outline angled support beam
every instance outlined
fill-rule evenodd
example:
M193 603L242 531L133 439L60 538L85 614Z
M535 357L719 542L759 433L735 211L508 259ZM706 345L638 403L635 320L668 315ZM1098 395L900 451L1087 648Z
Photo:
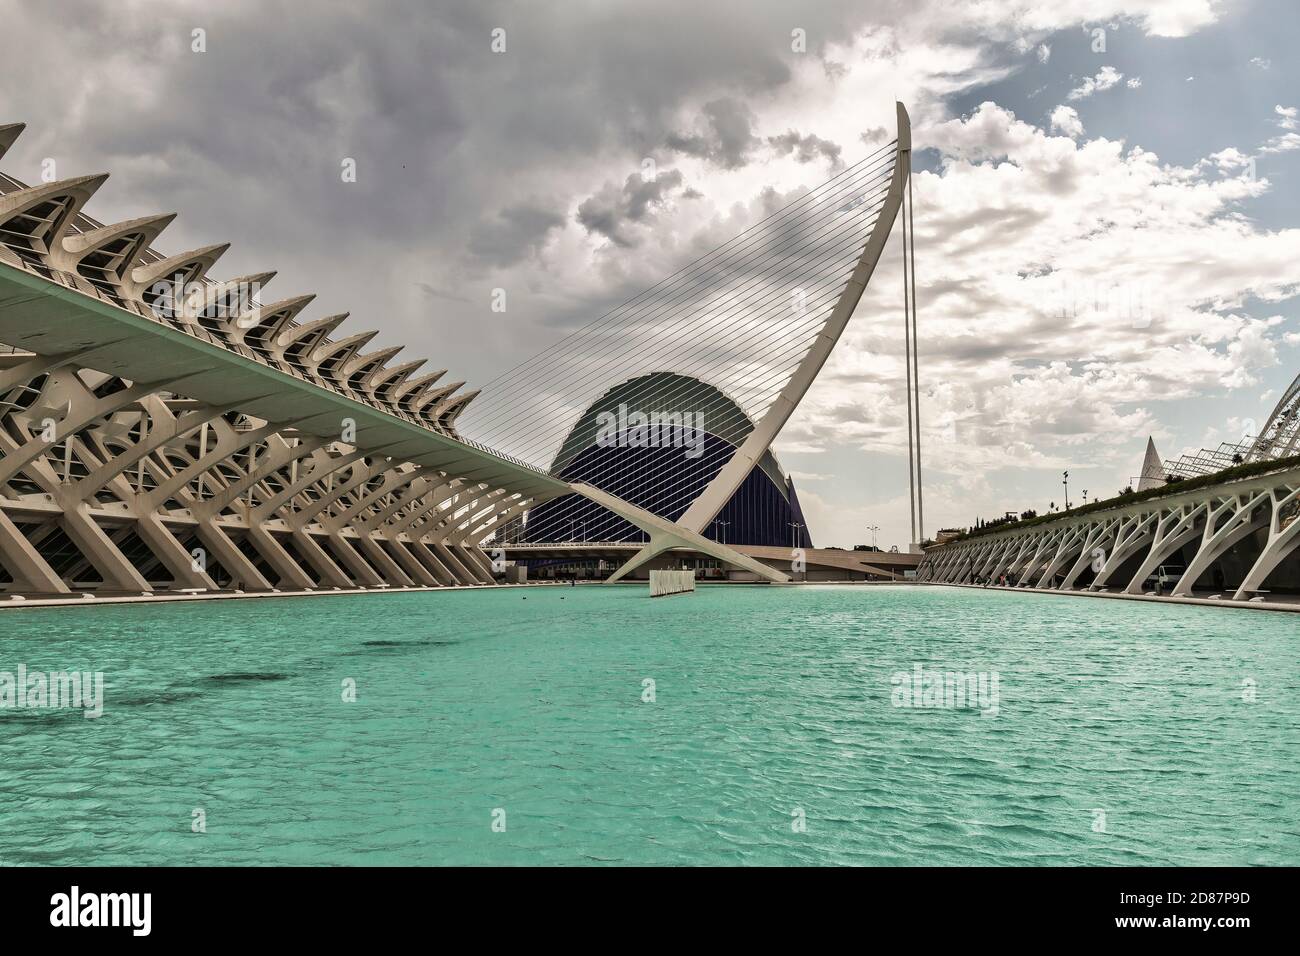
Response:
M313 536L301 528L291 528L290 536L296 548L321 576L322 582L327 585L342 588L354 588L354 582L320 545Z
M445 545L440 543L434 543L428 546L439 559L444 566L448 568L456 579L458 584L469 585L478 585L492 582L482 579L481 575L464 563L458 555Z
M1243 539L1268 526L1270 515L1267 508L1261 507L1271 500L1268 492L1260 492L1249 497L1237 496L1218 508L1210 511L1203 533L1202 545L1171 592L1173 596L1190 596L1197 580L1228 550ZM1231 514L1228 520L1219 525L1217 519L1225 510Z
M4 559L4 563L15 583L22 590L38 593L68 594L71 589L53 570L29 540L2 509L0 511L0 554Z
M1197 521L1207 509L1207 504L1184 506L1158 518L1153 533L1151 545L1145 557L1125 589L1124 594L1143 594L1145 583L1150 575L1173 554L1202 533Z
M1071 590L1084 569L1105 560L1106 550L1103 546L1109 544L1119 523L1118 519L1112 518L1100 524L1091 525L1078 558L1067 572L1059 586L1059 590Z
M259 591L270 591L275 588L269 581L234 543L223 528L210 517L198 522L195 531L204 547L215 555L218 561L233 577L232 588Z
M101 575L106 585L125 591L149 592L153 590L145 579L94 520L89 513L89 505L85 502L78 502L73 506L63 511L62 525L66 534Z
M458 583L456 578L441 560L437 557L429 546L421 542L411 542L411 549L425 565L427 569L431 572L441 585L450 586Z
M1267 541L1259 556L1233 595L1233 600L1248 600L1251 594L1261 589L1269 576L1300 543L1300 507L1296 507L1300 499L1300 485L1293 489L1271 489L1272 504Z
M146 511L137 516L135 530L151 551L168 570L179 585L190 588L216 589L216 584L205 570L197 570L192 555L183 548L176 538L160 519L156 512Z
M756 574L764 580L775 583L788 583L789 576L739 552L704 537L697 533L628 503L606 492L584 483L570 483L574 492L602 505L638 527L649 535L650 541L631 559L616 571L606 583L615 583L629 573L665 551L675 548L688 548Z
M1107 585L1110 579L1128 559L1141 548L1147 546L1153 538L1155 525L1158 518L1157 511L1142 515L1136 515L1123 519L1117 532L1115 547L1090 585L1088 590L1099 590Z

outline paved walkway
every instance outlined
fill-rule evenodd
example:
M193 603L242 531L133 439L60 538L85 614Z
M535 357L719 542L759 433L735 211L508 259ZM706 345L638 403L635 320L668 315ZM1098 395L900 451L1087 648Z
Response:
M1138 595L1102 591L1064 590L1020 587L1014 588L992 585L986 586L966 583L926 582L915 582L921 585L927 586L972 588L982 590L1046 594L1061 596L1076 596L1160 603L1277 611L1300 612L1300 596L1281 595L1264 600L1236 601L1230 599L1230 594L1222 598L1157 596L1148 594Z
M148 604L241 599L384 594L412 592L430 592L464 590L487 590L518 587L553 586L551 582L536 582L527 584L466 585L453 586L346 589L323 588L319 589L247 592L207 592L187 593L157 592L150 594L95 596L88 592L72 596L41 598L0 598L0 611L29 608L52 607L93 606L113 604Z

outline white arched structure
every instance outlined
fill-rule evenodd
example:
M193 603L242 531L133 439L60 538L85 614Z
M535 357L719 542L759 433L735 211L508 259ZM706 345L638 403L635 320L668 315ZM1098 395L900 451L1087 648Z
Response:
M739 448L673 527L657 529L639 525L650 534L650 541L608 579L612 584L637 568L675 546L684 535L699 536L764 455L814 381L851 318L882 255L890 231L901 210L910 173L911 149L910 119L902 103L896 103L897 139L893 168L881 209L857 262L821 330L774 401ZM770 581L786 581L789 576L769 568L760 574ZM638 525L633 514L606 503L612 510Z

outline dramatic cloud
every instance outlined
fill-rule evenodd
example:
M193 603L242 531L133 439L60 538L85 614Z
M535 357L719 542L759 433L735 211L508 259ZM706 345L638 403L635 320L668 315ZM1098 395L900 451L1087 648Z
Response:
M636 245L631 226L645 222L654 209L662 207L667 201L669 194L682 183L682 173L676 169L651 178L636 174L629 175L622 187L607 183L598 193L579 204L576 219L590 232L599 234L623 248Z
M1085 447L1091 460L1123 465L1135 434L1160 430L1151 403L1202 396L1208 390L1249 388L1258 382L1258 371L1276 365L1280 318L1255 319L1241 310L1248 298L1276 302L1296 295L1300 280L1286 264L1300 256L1300 228L1271 232L1254 227L1236 211L1239 203L1266 193L1267 182L1218 173L1237 164L1217 161L1186 168L1164 164L1152 153L1101 138L1080 143L1036 128L990 102L970 116L925 130L926 141L944 144L942 168L918 177L918 245L928 250L917 288L926 318L926 444L941 463L931 468L950 474L1000 469L1010 458L1020 466L1068 467ZM789 439L807 448L847 435L869 447L898 446L904 405L891 399L847 406L839 396L864 393L861 384L903 375L893 332L855 325L850 347L837 354ZM863 302L867 314L885 311L898 264L887 259Z
M468 243L468 251L482 262L491 266L506 267L518 262L530 253L536 252L545 241L548 234L564 224L564 215L551 209L525 202L502 209L492 218L477 228Z
M667 144L670 149L705 159L725 169L735 169L747 163L751 152L760 141L752 132L755 117L751 110L743 104L731 98L724 98L705 103L701 110L702 118L699 133L675 133L668 136Z
M496 0L433 6L419 0L303 6L286 0L0 3L1 119L30 123L3 168L34 182L48 157L63 175L111 171L90 211L105 221L176 209L181 215L158 242L167 253L229 239L219 276L278 269L272 296L318 292L311 317L352 310L344 333L368 327L480 385L689 262L894 136L893 99L906 101L915 125L917 238L924 331L926 439L939 453L926 507L943 520L966 519L1019 474L1054 466L1084 448L1123 481L1137 431L1170 432L1162 402L1207 403L1226 390L1249 391L1288 340L1271 304L1294 292L1295 233L1275 220L1260 226L1249 203L1272 201L1288 181L1276 164L1250 176L1251 154L1290 162L1300 145L1294 107L1280 106L1252 140L1229 134L1189 154L1149 152L1145 122L1126 126L1102 110L1137 102L1194 67L1147 59L1078 60L1099 23L1117 52L1197 34L1242 5L1201 0L1105 0L867 3L838 0L801 6L754 0L548 5ZM847 465L802 462L804 472L847 475L867 461L897 469L903 428L896 245L782 448L860 455ZM826 541L857 505L848 479L802 495L816 534ZM1286 95L1290 64L1277 52L1268 72L1239 54L1240 68L1261 83L1279 83L1260 113ZM877 489L875 523L897 529L897 484ZM1146 85L1105 96L1140 61ZM1053 98L1029 108L1027 74ZM509 290L509 313L489 311L494 287ZM491 51L491 30L507 33L506 52ZM339 176L346 159L356 161L356 183ZM1197 115L1162 125L1194 130ZM205 52L194 52L194 30L204 30Z
M823 139L813 134L802 136L793 129L781 135L768 137L768 143L779 153L788 155L792 153L800 163L808 163L820 158L827 160L832 170L837 170L843 166L840 146L828 140Z

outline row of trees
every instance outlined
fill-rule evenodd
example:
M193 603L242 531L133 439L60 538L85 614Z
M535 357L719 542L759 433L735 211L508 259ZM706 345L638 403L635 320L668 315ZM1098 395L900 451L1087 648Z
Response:
M1038 512L1033 509L1027 509L1018 515L1013 512L1007 512L1002 517L991 519L977 517L972 525L962 531L968 533L1010 525L1023 520L1030 520L1038 517ZM1116 493L1116 498L1122 499L1135 493L1130 484ZM1048 514L1062 510L1055 502L1049 502ZM1179 476L1167 476L1166 482L1171 484L1182 480ZM1097 503L1098 499L1094 497L1092 503ZM1089 502L1085 500L1082 504L1086 506Z

